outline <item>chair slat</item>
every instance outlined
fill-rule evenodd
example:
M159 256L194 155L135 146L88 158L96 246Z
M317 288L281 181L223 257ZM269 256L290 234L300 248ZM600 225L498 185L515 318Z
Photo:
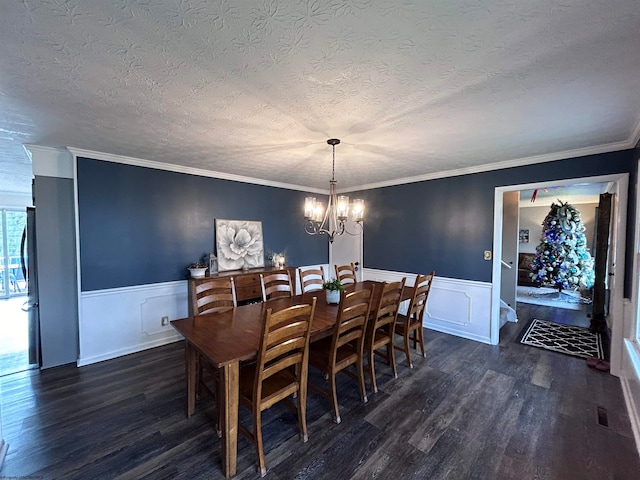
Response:
M301 291L305 293L310 291L321 290L322 286L325 281L324 269L323 266L319 266L319 268L300 269L299 271Z

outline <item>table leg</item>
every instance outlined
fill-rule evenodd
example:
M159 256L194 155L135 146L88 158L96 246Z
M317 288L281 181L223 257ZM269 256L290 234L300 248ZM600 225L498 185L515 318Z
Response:
M195 412L196 388L197 360L197 352L189 342L185 342L185 357L187 401L187 415L188 417L192 416Z
M235 361L221 368L221 380L224 393L223 405L221 407L223 410L223 424L222 428L223 432L223 468L226 479L236 475L237 449L238 421L239 395L239 363Z

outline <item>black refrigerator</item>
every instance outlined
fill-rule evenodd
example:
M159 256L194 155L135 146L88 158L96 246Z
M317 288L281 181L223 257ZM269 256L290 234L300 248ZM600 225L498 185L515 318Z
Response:
M39 302L37 274L37 258L35 234L36 230L36 211L35 207L27 207L27 215L26 226L23 232L21 244L21 264L22 272L27 284L27 300L23 306L23 310L28 311L29 361L30 366L41 366L39 343Z

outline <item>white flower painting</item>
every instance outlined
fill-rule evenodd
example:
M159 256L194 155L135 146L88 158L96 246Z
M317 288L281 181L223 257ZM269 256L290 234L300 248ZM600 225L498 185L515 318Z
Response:
M260 267L264 267L264 248L261 222L257 221L233 220L216 219L215 223L218 266L219 271L225 271Z

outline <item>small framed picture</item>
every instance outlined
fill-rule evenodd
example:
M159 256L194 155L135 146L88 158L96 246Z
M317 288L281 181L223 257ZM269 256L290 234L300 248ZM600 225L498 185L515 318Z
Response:
M208 263L209 275L212 275L218 272L218 266L217 257L212 253L208 255Z
M529 243L529 229L523 229L519 230L519 242L522 243Z

